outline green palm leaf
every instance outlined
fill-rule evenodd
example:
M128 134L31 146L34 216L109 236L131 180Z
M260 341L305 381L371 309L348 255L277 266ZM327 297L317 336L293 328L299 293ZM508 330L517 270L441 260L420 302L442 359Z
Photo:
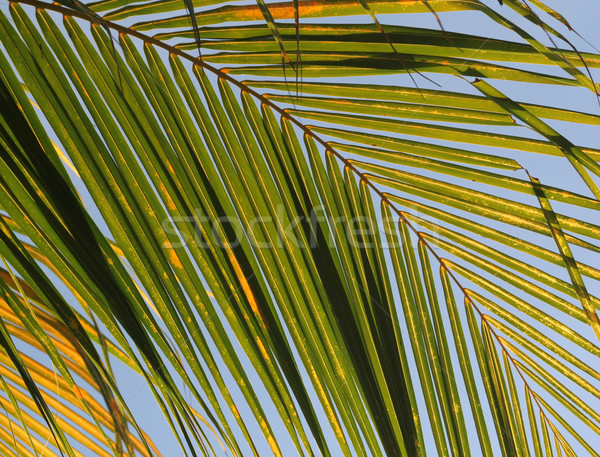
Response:
M597 112L514 95L532 87L551 94L583 94L594 102L600 55L573 47L567 20L541 1L506 0L502 6L479 1L331 1L253 2L108 0L95 2L22 0L0 8L0 386L0 451L5 455L110 455L354 456L599 455L592 444L600 432L599 400L598 287L600 151L583 136L566 137L563 120L592 130L600 123ZM120 372L148 387L165 432L154 436L124 393ZM439 28L452 17L475 17L518 38L518 42ZM395 20L419 12L433 18L438 28L400 26ZM546 161L564 169L566 180L548 180ZM179 449L164 448L167 434Z

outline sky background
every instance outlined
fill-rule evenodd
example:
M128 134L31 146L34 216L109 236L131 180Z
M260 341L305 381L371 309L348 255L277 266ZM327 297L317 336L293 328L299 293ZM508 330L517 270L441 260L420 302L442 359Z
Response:
M116 363L122 394L142 427L149 435L165 457L176 457L183 455L178 445L161 413L149 388L144 382ZM540 98L546 97L548 105L561 106L567 104L570 108L597 114L600 112L597 101L586 91L577 89L570 91L559 90L554 93L545 87L525 92L522 87L500 82L496 85L510 95L522 101L533 101L544 103ZM600 26L598 20L600 16L600 5L597 0L547 0L546 3L560 12L569 20L574 29L586 39L600 48ZM544 182L556 183L560 188L564 182L564 187L588 194L573 171L564 167L564 159L545 157L543 161L539 160L540 156L531 154L526 156L519 156L519 161ZM488 35L500 39L514 39L514 34L499 27L490 30L490 22L481 19L481 15L477 13L441 14L442 22L447 30L460 31L467 29L469 33ZM577 138L578 144L600 148L600 136L597 127L583 126L560 122L551 122L552 125L568 137ZM423 26L438 28L437 23L431 14L417 15L389 16L380 17L381 22L394 25ZM451 90L457 88L459 83L444 75L437 75L435 79L441 85L440 89ZM594 51L584 42L573 36L573 42L580 51ZM392 78L381 78L380 82L385 84L392 83ZM591 285L596 295L600 295L600 291L595 285ZM427 87L427 82L419 81L421 87ZM229 377L229 381L233 387L234 380ZM511 155L503 150L502 155ZM190 401L192 395L186 394Z

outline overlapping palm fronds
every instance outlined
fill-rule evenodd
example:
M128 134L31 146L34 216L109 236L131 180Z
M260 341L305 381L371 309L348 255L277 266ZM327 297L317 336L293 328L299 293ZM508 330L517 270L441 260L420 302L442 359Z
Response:
M600 152L588 137L564 134L598 130L598 53L578 51L568 21L540 1L510 0L502 2L468 0L235 2L102 0L97 2L24 0L3 4L0 13L0 308L0 454L5 455L67 455L306 456L597 456L600 436L600 323L597 318L600 240ZM145 433L120 386L115 364L148 385L180 449L163 449L162 437ZM469 31L471 20L485 24L488 36ZM587 112L568 99L590 101ZM465 29L457 33L451 22L461 18ZM553 97L539 102L532 92Z

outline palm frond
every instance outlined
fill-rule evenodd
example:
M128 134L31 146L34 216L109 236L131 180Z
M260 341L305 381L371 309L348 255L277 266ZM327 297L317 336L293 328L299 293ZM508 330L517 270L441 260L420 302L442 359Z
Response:
M107 0L89 3L22 0L0 9L0 253L1 257L0 450L7 455L172 455L157 436L148 436L123 392L113 364L146 383L183 455L365 456L598 455L590 440L600 432L597 318L600 148L570 134L561 121L596 129L600 118L594 111L528 96L526 88L596 99L600 55L572 46L568 21L540 1L504 0L504 7L473 0L232 2ZM405 27L394 19L423 12L437 24L454 17L477 18L517 38L513 41L447 28ZM565 180L547 180L547 162L564 170Z

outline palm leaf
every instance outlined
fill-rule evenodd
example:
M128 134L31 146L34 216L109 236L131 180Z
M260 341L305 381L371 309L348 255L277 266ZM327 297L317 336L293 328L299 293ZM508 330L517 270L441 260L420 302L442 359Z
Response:
M600 238L598 188L600 150L581 136L567 137L562 121L597 129L598 113L513 95L533 86L548 93L583 94L594 101L600 56L573 47L567 20L542 2L507 1L494 7L478 1L329 1L255 2L107 0L87 3L25 0L4 5L0 11L0 284L2 316L0 323L0 450L5 455L211 455L338 456L599 455L590 442L600 434L597 321ZM162 436L148 436L134 407L128 405L115 366L147 386L179 450L163 448ZM444 18L474 15L521 38L519 42L445 30ZM441 29L388 24L389 19L415 13L433 14ZM561 181L535 178L549 159L573 178ZM298 78L292 94L288 75Z

